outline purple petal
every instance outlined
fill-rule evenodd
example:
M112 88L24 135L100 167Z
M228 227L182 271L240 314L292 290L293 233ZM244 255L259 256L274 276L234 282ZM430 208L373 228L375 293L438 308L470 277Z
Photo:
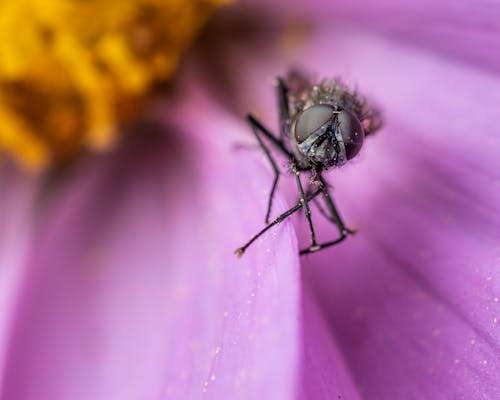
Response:
M330 331L325 315L316 302L311 288L308 284L304 289L303 294L303 342L302 365L302 380L299 388L298 399L345 399L356 400L362 398L354 382L335 336Z
M10 330L10 344L3 383L2 399L48 399L193 398L290 399L295 391L299 341L298 257L295 239L290 225L284 224L255 245L243 258L237 259L232 252L264 223L254 216L263 214L270 177L265 165L252 154L235 152L232 147L244 125L214 106L209 100L190 94L181 103L164 105L159 110L169 109L175 120L148 122L136 127L143 135L113 155L82 165L53 187L28 257L28 278L24 281L14 323ZM275 206L283 208L284 204L278 196Z
M309 18L313 27L327 27L348 24L383 33L402 41L413 43L438 52L482 67L496 73L500 67L500 22L498 17L500 13L500 2L490 0L478 2L469 0L443 1L425 0L421 1L407 0L344 0L328 1L324 0L300 1L282 1L268 2L260 0L252 0L247 3L259 4L266 10L266 14L272 13L275 19L288 19L299 16Z
M25 255L30 243L30 223L32 215L31 210L36 189L36 181L27 177L20 176L15 172L4 166L0 174L0 194L1 198L0 205L0 326L0 388L4 374L6 355L8 351L9 331L14 315L13 311L17 300L17 292L25 272L23 265Z
M233 63L225 71L237 71L224 79L234 82L249 111L255 112L272 128L276 119L271 79L297 63L321 77L340 76L358 85L360 91L375 99L386 113L386 128L368 141L361 155L349 166L330 174L337 204L349 225L360 230L357 235L336 248L312 255L303 260L304 289L303 322L304 351L301 398L357 398L356 389L366 398L467 399L499 398L500 394L500 338L498 331L500 312L500 276L498 267L500 227L499 159L500 141L495 127L500 99L500 82L494 75L432 55L416 48L392 43L368 34L345 28L334 29L327 24L292 49L296 52L290 57L289 48L272 48L271 39L256 52L247 54L234 43L226 47ZM329 241L337 230L325 221L320 225L319 236ZM307 243L306 225L302 221L301 243ZM247 66L244 75L238 76L238 64Z
M331 174L336 200L349 224L359 228L359 233L338 248L308 257L305 261L306 280L313 288L327 315L331 332L337 337L360 392L369 398L388 399L400 398L437 399L463 398L472 399L496 398L500 397L500 283L499 260L500 212L499 170L500 138L494 125L498 115L497 106L500 102L500 81L488 74L361 34L326 30L313 38L311 49L300 56L314 61L315 68L326 76L333 71L356 79L362 89L378 99L386 114L387 127L368 143L361 157L349 168ZM332 235L335 230L323 223L321 234ZM331 59L330 54L343 54Z
M215 57L218 63L213 71L224 71L224 82L229 84L223 88L223 94L228 97L222 99L225 105L239 113L251 112L262 119L268 127L275 127L273 122L277 121L273 82L276 76L283 73L287 67L285 57L277 59L270 55L276 55L272 44L275 39L273 33L263 30L258 33L266 38L266 42L259 42L260 38L246 37L251 46L242 47L231 37L218 43L220 47L215 54L221 54L221 57ZM321 310L309 293L302 293L303 298L301 326L303 339L297 350L301 353L302 358L301 371L304 375L304 382L299 381L298 390L298 398L343 398L354 400L360 398L344 358L334 337L327 329L328 325ZM279 191L292 193L290 197L291 202L296 202L296 189L289 192L285 173L279 185ZM258 195L261 201L266 198L269 187L264 187ZM275 207L271 216L278 216L282 207ZM287 167L285 160L279 160L279 164L284 172ZM247 67L241 76L240 64ZM253 139L248 131L246 142ZM254 216L258 219L263 215L262 211ZM262 157L260 161L264 164L268 162ZM253 53L253 49L259 49L259 53ZM230 59L223 56L230 53ZM302 222L301 216L295 218ZM218 90L213 92L219 94Z

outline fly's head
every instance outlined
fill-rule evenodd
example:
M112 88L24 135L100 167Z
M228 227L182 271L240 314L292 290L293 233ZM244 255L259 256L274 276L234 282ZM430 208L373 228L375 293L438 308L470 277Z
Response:
M292 140L296 152L305 164L326 167L339 167L358 154L363 144L365 133L362 124L353 112L343 109L338 109L334 106L329 104L315 104L299 112L295 117L292 126Z

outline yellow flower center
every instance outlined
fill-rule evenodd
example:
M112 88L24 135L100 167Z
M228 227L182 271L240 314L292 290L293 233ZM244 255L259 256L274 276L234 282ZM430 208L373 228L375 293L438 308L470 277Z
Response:
M66 0L1 0L0 5L0 158L10 158L27 169L40 170L54 163L64 163L84 148L97 151L109 149L117 139L117 123L133 116L155 82L169 79L175 71L181 53L191 41L216 4L226 0L88 0L84 1Z

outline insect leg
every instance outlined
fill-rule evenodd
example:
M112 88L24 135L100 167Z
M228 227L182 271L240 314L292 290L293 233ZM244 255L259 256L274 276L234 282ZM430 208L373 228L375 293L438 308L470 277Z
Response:
M321 250L327 247L335 245L341 242L347 238L347 234L343 234L345 235L342 235L337 239L336 240L324 243L301 250L299 254L302 255L308 254L314 252Z
M266 127L251 114L247 114L246 119L250 126L260 132L283 154L289 159L293 159L292 152L288 151L283 142L280 138L275 137Z
M285 219L294 213L302 208L303 206L302 202L299 202L298 204L288 210L279 216L274 220L257 233L244 245L236 250L235 253L238 257L241 257L249 246L257 239L268 230L272 227L280 223ZM307 200L311 200L322 192L318 190L312 194Z
M336 208L334 203L329 193L327 188L326 183L321 177L320 179L322 185L320 189L321 194L324 201L328 210L329 214L327 214L318 204L320 210L326 218L332 222L338 227L340 235L338 239L328 242L322 243L318 245L307 248L300 251L300 255L311 253L339 243L346 239L349 234L353 234L356 232L346 227L339 213Z
M272 203L279 179L280 175L280 172L272 155L268 148L262 139L259 134L259 127L253 123L251 119L247 119L258 142L264 153L269 161L274 172L274 178L272 186L270 192L268 200L268 204L265 219L265 223L268 224L271 211L272 207Z
M310 199L304 195L304 192L300 178L300 172L294 164L292 164L291 167L293 173L295 174L297 186L299 193L300 198L300 202L302 205L306 219L308 223L311 240L311 249L318 245L316 241L315 233L312 221L310 208L308 202Z
M276 87L278 103L279 119L280 134L283 139L289 137L290 125L290 118L288 98L288 88L282 78L278 76L277 81L277 87Z
M337 209L329 192L327 183L321 175L320 177L322 197L328 211L328 215L326 212L321 206L320 204L317 204L320 211L326 218L332 222L338 227L340 234L353 234L357 231L347 228Z

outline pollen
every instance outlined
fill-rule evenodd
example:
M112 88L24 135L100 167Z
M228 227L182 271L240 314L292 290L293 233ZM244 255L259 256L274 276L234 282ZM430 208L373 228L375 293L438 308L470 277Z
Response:
M41 0L3 0L0 4L0 123L0 160L9 159L28 170L39 171L47 167L67 162L83 150L100 152L111 149L118 139L118 124L136 117L156 84L170 79L175 71L181 56L217 4L227 3L227 0L171 0L89 1L54 0L49 2Z

